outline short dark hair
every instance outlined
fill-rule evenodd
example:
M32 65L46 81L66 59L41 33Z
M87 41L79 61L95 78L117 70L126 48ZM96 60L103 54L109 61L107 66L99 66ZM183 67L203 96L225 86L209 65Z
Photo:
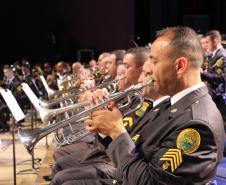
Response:
M12 70L13 72L13 69L11 65L4 65L3 68L3 70L6 69Z
M196 68L200 68L203 62L203 52L198 36L194 30L188 27L170 27L157 32L157 39L158 37L167 36L170 40L170 45L171 51L170 49L169 57L173 58L174 57L175 59L182 56L186 57L192 66Z
M143 47L138 47L136 48L131 48L127 50L126 54L131 54L135 56L136 60L135 59L136 63L136 66L139 67L143 66L145 62L148 58L150 51L150 49Z
M219 31L217 30L212 30L208 32L207 32L205 36L209 36L211 40L218 39L216 40L221 41L221 35Z
M126 52L126 50L120 49L119 50L115 50L110 53L113 54L116 56L116 63L117 65L121 63L122 63L123 58Z

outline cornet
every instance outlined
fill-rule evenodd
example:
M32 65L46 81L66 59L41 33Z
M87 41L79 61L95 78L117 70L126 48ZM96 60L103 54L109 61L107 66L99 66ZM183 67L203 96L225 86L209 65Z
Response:
M24 144L29 153L31 153L35 146L38 141L49 134L57 130L65 127L71 123L76 123L79 121L89 118L89 114L99 108L104 107L110 102L115 101L117 102L124 98L130 96L138 95L140 101L139 105L132 109L122 114L126 116L137 110L141 107L142 107L143 101L143 97L140 92L141 89L152 84L153 80L151 80L145 84L140 84L142 83L133 86L129 88L124 91L113 94L110 98L107 99L102 102L95 105L89 109L79 112L65 120L63 120L55 124L51 124L44 128L30 135L25 135L20 131L22 130L18 129L18 134L22 143ZM118 107L120 110L126 107L124 106L126 105L118 105L118 103L117 103Z

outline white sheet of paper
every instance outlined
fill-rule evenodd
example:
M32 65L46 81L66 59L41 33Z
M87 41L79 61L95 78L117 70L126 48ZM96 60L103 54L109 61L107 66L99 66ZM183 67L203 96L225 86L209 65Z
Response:
M12 94L10 90L6 90L6 91L2 88L0 88L0 92L2 96L10 110L12 114L17 122L25 118L25 116L23 112L19 106L15 98Z
M44 77L45 76L40 75L40 78L48 94L52 94L53 93L52 89L50 89Z
M30 100L33 105L38 112L41 108L39 103L39 99L37 97L31 89L27 83L22 83L21 85L23 90Z

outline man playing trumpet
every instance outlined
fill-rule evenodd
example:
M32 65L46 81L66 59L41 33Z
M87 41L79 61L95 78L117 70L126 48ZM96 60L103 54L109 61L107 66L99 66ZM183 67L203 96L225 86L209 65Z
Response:
M203 55L201 47L195 31L187 27L173 27L160 31L156 39L151 46L150 57L153 69L153 75L157 88L159 94L171 96L170 104L157 109L153 109L149 116L148 123L143 127L138 139L142 140L140 144L136 145L128 134L125 129L120 111L116 107L111 110L100 110L94 111L91 115L91 119L86 122L88 131L101 133L111 137L113 141L109 146L107 150L107 154L117 168L112 177L98 179L85 177L81 180L76 180L68 181L62 185L125 184L131 185L162 184L174 185L209 184L213 179L215 175L217 166L222 159L224 140L223 120L216 106L212 100L204 83L201 82L200 71L203 59Z

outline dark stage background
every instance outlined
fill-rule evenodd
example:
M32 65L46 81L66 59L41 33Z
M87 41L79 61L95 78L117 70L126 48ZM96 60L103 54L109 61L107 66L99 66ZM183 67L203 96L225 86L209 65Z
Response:
M135 41L140 45L144 45L153 40L156 31L164 27L178 25L187 25L191 26L199 32L204 33L210 29L219 29L222 33L226 33L226 22L224 19L226 16L226 0L213 0L208 3L204 0L107 0L63 0L41 0L37 1L31 0L9 0L0 2L0 56L1 64L10 64L23 57L27 57L31 63L44 62L48 61L54 63L60 59L67 60L76 61L77 51L81 49L90 49L94 50L96 55L102 51L108 51L121 48L126 49L134 46L131 40Z

